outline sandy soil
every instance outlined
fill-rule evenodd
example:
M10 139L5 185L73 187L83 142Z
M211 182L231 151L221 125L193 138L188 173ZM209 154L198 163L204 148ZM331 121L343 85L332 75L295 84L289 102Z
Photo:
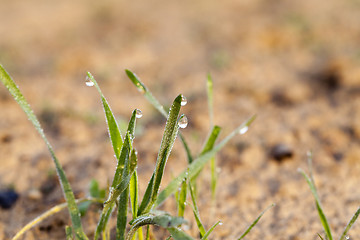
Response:
M0 62L9 71L40 118L49 137L78 197L86 195L89 181L95 177L103 187L111 180L115 164L98 95L95 89L85 86L85 72L90 71L96 77L113 110L121 121L127 121L133 108L141 108L143 115L139 122L140 131L135 141L139 154L139 173L141 182L147 183L154 165L165 121L145 100L131 84L123 72L126 67L137 73L163 104L168 105L178 93L183 93L189 100L183 111L189 118L189 126L182 131L190 144L194 154L198 153L210 127L206 102L205 80L208 72L213 74L215 123L223 127L223 137L255 112L258 119L246 134L235 138L217 156L220 172L217 199L215 211L209 211L211 207L208 169L201 177L202 183L200 205L201 216L207 228L220 219L224 224L216 229L212 239L236 239L259 213L272 203L278 204L265 215L246 239L315 239L322 230L310 191L297 168L307 169L306 151L313 149L315 177L325 212L337 238L360 204L359 174L360 170L360 13L359 0L297 1L247 1L152 1L147 2L111 1L18 1L2 0L0 11ZM53 176L54 167L44 144L20 108L10 96L4 87L0 87L0 187L4 189L12 185L20 195L18 202L9 210L0 209L0 239L9 239L26 223L44 211L63 201L59 186ZM64 239L64 226L70 222L65 212L52 217L29 232L24 239ZM164 185L175 174L186 167L186 159L181 144L177 141L168 164ZM96 209L83 219L89 233L94 229L96 221ZM351 239L360 239L360 224L356 223L350 233ZM194 221L190 212L186 217L192 226ZM170 198L166 209L173 211ZM285 160L280 154L291 155Z

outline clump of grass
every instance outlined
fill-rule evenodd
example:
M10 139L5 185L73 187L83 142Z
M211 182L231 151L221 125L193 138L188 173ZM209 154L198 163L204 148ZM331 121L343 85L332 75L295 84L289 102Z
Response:
M308 151L308 157L309 175L308 175L301 169L299 169L299 171L304 177L307 182L314 197L315 201L316 208L325 233L325 238L324 238L319 234L318 233L319 238L323 240L323 239L332 240L334 239L332 233L331 229L325 214L321 205L320 199L318 195L312 171L312 153ZM357 219L360 213L360 207L359 207L345 228L339 239L340 240L345 240L349 239L348 234L348 232Z
M182 224L186 223L184 213L187 200L187 193L190 192L194 216L202 239L206 239L220 222L216 222L207 231L201 221L196 199L196 195L192 186L195 182L197 177L207 163L214 158L215 154L224 147L229 140L238 134L244 132L254 120L255 116L247 120L216 145L215 143L220 131L220 127L214 125L211 131L202 151L197 157L192 156L184 137L180 133L179 135L188 157L188 163L183 172L176 177L160 192L159 188L165 170L165 166L180 128L187 127L187 117L180 114L181 109L186 103L184 96L180 94L175 98L169 111L165 110L143 83L139 80L135 74L128 70L126 72L130 79L144 95L160 112L167 119L155 167L141 202L139 200L139 186L136 169L137 163L137 152L133 145L137 118L141 117L141 111L137 109L133 111L124 137L120 133L118 124L111 109L98 84L91 74L87 73L86 86L95 86L99 94L104 110L110 139L117 161L116 169L106 200L104 193L94 181L91 186L90 197L81 199L76 199L64 171L43 131L38 120L17 86L2 66L0 64L0 79L24 111L45 142L53 159L66 202L52 208L28 224L15 235L13 239L18 239L33 226L47 217L65 208L69 210L72 225L65 228L66 240L75 239L84 240L88 239L82 227L79 207L86 210L90 203L102 203L103 207L97 227L94 233L94 240L101 238L105 240L110 239L110 228L108 223L117 206L116 239L130 240L135 239L144 240L142 227L146 226L146 239L150 239L149 225L157 225L168 230L172 239L178 240L194 239L181 229ZM164 202L169 196L176 193L179 186L181 190L177 197L178 215L173 216L166 212L157 210L158 206ZM238 240L243 238L259 220L263 213L260 215ZM211 106L212 98L212 88L208 87L209 97L209 106ZM212 170L214 183L211 190L215 192L216 179ZM212 86L212 81L209 76L208 86ZM131 229L126 231L129 223ZM132 220L127 219L129 214Z

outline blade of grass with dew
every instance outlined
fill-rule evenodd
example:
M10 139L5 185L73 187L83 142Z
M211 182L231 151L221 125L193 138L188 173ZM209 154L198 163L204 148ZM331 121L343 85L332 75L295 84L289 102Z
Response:
M164 109L164 108L152 94L148 89L140 80L135 73L127 69L125 71L128 77L133 83L136 86L140 93L142 93L149 102L165 117L167 118L167 113Z
M184 217L186 203L187 191L187 177L185 177L181 185L179 196L178 203L178 216L180 217Z
M120 152L120 156L118 160L117 165L112 184L110 189L115 190L118 185L120 184L123 172L125 168L125 164L130 162L128 161L131 150L131 146L135 130L136 120L136 108L133 112L129 122L126 136ZM115 205L115 203L113 195L114 195L113 191L110 191L108 199L106 204L105 204L102 212L94 235L94 239L97 240L101 234L104 230L110 217ZM117 194L119 193L119 189L116 193ZM108 201L111 200L111 202Z
M218 225L222 222L220 221L219 221L215 223L204 235L201 239L202 240L206 240L207 238L213 231L217 226Z
M61 185L68 207L76 239L88 239L83 230L82 227L79 210L76 204L74 194L69 183L64 171L61 165L56 156L50 143L46 137L40 123L33 112L30 106L15 83L10 76L3 67L4 66L0 65L0 79L16 101L20 106L26 114L31 122L42 138L46 144L53 160Z
M139 217L131 222L132 225L130 231L129 231L126 239L128 240L132 239L133 236L139 227L147 225L156 225L167 229L170 231L169 229L175 228L180 225L187 222L181 217L175 217L170 215L170 214L160 211L155 211L145 215ZM178 238L173 238L176 239L180 239ZM178 230L181 232L183 231Z
M201 239L206 233L206 231L200 219L199 212L198 208L194 191L193 187L190 181L189 182L189 189L191 197L193 204L193 212L199 231Z
M89 80L93 83L100 95L104 110L108 127L108 130L116 158L117 159L119 159L120 155L120 151L123 143L122 141L122 137L117 123L112 111L97 82L94 78L92 74L89 71L87 74Z
M150 91L145 85L137 76L136 74L131 71L127 69L125 71L128 77L133 83L137 88L154 107L166 118L168 118L168 115L164 108L159 102L152 94ZM193 160L193 158L187 143L181 133L179 135L184 147L187 154L188 159L188 163L191 163Z
M135 149L132 149L130 157L130 162L129 164L125 163L125 166L122 175L122 179L120 183L115 189L113 192L117 191L120 192L120 195L114 194L115 200L114 198L115 202L118 196L119 196L118 207L117 223L116 232L116 239L119 240L124 240L125 236L127 220L128 204L130 191L129 186L130 181L131 177L133 174L137 165L137 153Z
M244 238L252 229L258 222L262 216L263 216L266 211L275 206L275 204L272 204L269 206L262 212L261 213L255 220L247 229L237 240L240 240Z
M320 200L318 196L316 188L313 181L311 179L302 169L299 169L299 172L303 175L306 180L315 199L316 207L322 224L327 237L329 240L333 240L331 230L326 217L321 206Z
M345 240L347 236L347 234L350 229L357 219L360 213L360 207L359 207L347 225L344 230L344 231L339 240Z
M127 221L128 204L129 194L129 187L127 187L120 195L119 197L118 206L117 223L116 228L116 240L125 240L126 227Z
M230 139L239 134L239 131L250 126L253 121L255 120L256 116L254 115L246 121L233 131L210 151L202 155L197 158L188 166L188 170L185 170L170 182L163 191L161 191L155 203L155 207L161 205L165 199L174 193L178 188L186 174L188 171L188 178L191 179L198 174L207 162L220 150L228 143Z
M132 149L130 157L130 162L127 158L122 174L121 175L122 177L120 183L114 188L113 188L111 193L108 199L105 203L107 204L113 202L117 201L116 200L120 195L129 185L131 177L134 172L137 165L137 154L135 149ZM129 135L128 133L127 136Z
M40 215L27 224L21 229L17 232L17 233L12 239L12 240L16 240L20 239L20 237L33 227L43 221L47 218L63 210L68 207L68 203L63 203L55 206ZM86 202L100 203L104 203L102 198L95 198L89 197L91 198L85 198L76 200L76 203L79 204Z
M183 115L178 118L181 107L182 94L180 94L174 100L170 110L169 116L167 120L157 159L155 168L153 174L151 185L149 184L146 191L147 193L150 188L151 192L148 198L143 198L143 199L140 205L138 215L140 215L147 212L151 209L157 198L159 189L163 174L166 163L169 156L177 135L179 128L178 122L185 116Z

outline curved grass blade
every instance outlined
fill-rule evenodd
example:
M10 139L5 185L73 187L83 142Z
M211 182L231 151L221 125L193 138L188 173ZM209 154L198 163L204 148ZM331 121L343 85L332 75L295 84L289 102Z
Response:
M311 179L302 169L299 169L299 172L303 175L306 180L315 199L315 202L318 213L322 224L327 237L329 240L333 240L332 233L331 235L331 230L326 217L321 206L320 200L318 196L316 188L313 181Z
M345 229L339 240L345 240L347 236L348 232L357 219L360 213L360 207L359 207L349 222L345 228Z
M212 232L216 227L218 225L222 222L220 221L219 221L215 223L204 235L201 239L202 240L206 240L207 238Z
M204 235L205 237L206 231L200 219L199 212L197 204L195 195L194 190L190 182L189 183L189 188L191 197L193 204L192 209L193 207L193 212L199 231L201 239L202 238L203 238Z
M20 237L33 227L43 221L47 218L55 214L68 207L68 205L67 203L63 203L53 207L37 217L27 224L20 230L17 233L12 239L12 240L16 240L20 239ZM90 197L88 198L80 199L76 200L76 203L79 204L86 202L101 203L103 203L103 199L99 198L94 198Z
M157 198L159 189L163 174L166 163L169 156L177 135L179 128L178 121L185 115L183 115L178 118L179 112L180 112L182 95L176 97L173 103L168 117L163 136L161 143L159 152L157 158L156 165L151 182L151 186L149 183L145 195L147 198L144 197L140 206L139 209L138 215L140 215L147 212L151 209Z
M262 216L263 216L266 211L275 206L275 204L273 204L271 205L264 210L255 220L247 229L238 239L239 240L243 239L251 230L258 222Z
M129 163L129 156L132 149L132 143L135 130L136 116L136 110L134 110L131 117L128 125L128 129L126 137L121 149L119 158L113 181L111 186L111 190L106 204L105 204L102 212L94 235L94 239L97 240L102 232L105 230L108 221L114 208L116 199L115 195L119 196L122 190L120 186L124 171ZM119 187L119 189L116 188Z
M159 102L152 94L145 85L137 76L136 74L131 71L127 69L125 71L127 75L129 78L137 88L153 106L166 118L168 118L168 115L164 108ZM184 147L187 154L188 159L188 163L191 163L193 160L193 158L187 143L181 133L179 135Z
M53 160L62 188L69 210L74 232L77 239L87 239L87 238L82 228L79 210L75 202L75 198L73 192L61 165L58 160L49 141L48 141L39 122L28 103L13 80L3 67L4 66L0 65L0 79L1 81L9 91L13 97L21 107L28 117L46 144Z
M220 150L227 144L229 140L239 133L239 131L245 128L245 127L249 127L251 123L255 120L256 116L254 115L242 124L232 132L224 139L219 143L210 151L202 155L197 158L189 165L188 170L184 171L171 181L163 191L159 194L157 199L155 203L155 207L161 205L165 199L175 192L178 188L182 181L186 175L186 172L188 172L188 177L190 180L196 176L201 170L208 161Z
M132 221L132 226L128 234L126 240L130 240L139 227L147 225L156 225L164 228L171 229L176 227L186 222L182 217L174 217L166 213L160 211L156 211L151 213L140 216Z
M117 159L119 159L120 155L120 151L123 143L122 140L121 133L120 133L118 125L114 116L108 104L108 103L96 81L93 76L89 71L87 74L89 80L94 83L94 85L99 93L103 106L105 114L108 127L108 130L116 158Z

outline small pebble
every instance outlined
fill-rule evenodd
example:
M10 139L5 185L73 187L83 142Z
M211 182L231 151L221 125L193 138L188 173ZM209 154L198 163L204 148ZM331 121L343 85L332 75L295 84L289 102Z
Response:
M271 148L270 154L271 158L272 158L278 161L282 161L293 156L293 151L288 145L281 143L279 144L277 144Z
M41 194L40 190L36 189L33 189L29 190L29 191L27 195L29 199L34 200L38 200L42 198L42 192Z
M4 209L8 209L12 207L15 203L17 200L19 196L14 190L1 190L0 193L0 207Z

